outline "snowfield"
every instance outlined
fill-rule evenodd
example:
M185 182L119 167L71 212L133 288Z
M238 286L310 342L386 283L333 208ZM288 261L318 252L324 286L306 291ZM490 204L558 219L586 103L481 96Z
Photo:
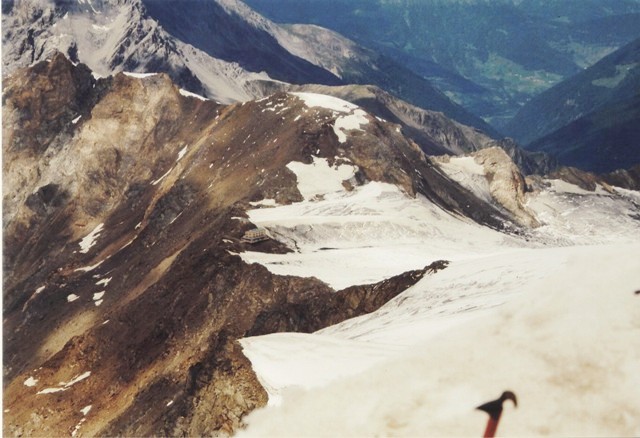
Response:
M506 388L514 391L520 400L518 410L507 404L498 431L503 436L638 436L640 432L640 372L640 297L633 292L640 287L640 259L631 256L640 253L640 244L536 250L542 270L551 258L557 265L552 271L525 281L519 281L520 268L503 275L498 268L511 266L510 257L496 258L495 282L511 281L519 293L504 305L463 318L458 314L445 312L431 327L412 324L412 315L408 313L394 326L404 324L404 336L388 336L414 344L382 363L374 356L370 368L346 378L341 372L332 373L336 379L323 387L304 390L291 386L283 390L282 404L254 412L248 418L248 429L237 436L481 436L487 415L473 409L480 404L498 397ZM308 372L303 387L310 387L312 382L325 383L334 368L320 369L314 353L317 345L326 345L326 334L299 335L294 341L281 335L267 336L269 355L277 359L269 361L254 348L255 340L247 339L243 344L263 379L279 374ZM344 345L326 352L325 362L344 361L362 349L362 340L354 341L353 350ZM438 281L438 276L447 274L448 268L422 282ZM385 336L383 323L378 325L378 341ZM420 284L424 289L428 298L428 284ZM410 328L420 335L414 340ZM288 359L277 353L287 352Z
M527 205L543 225L525 237L509 236L446 213L422 197L410 198L393 185L372 182L349 191L337 185L345 176L316 163L291 165L301 187L332 177L336 180L326 183L327 190L293 205L259 208L249 211L250 220L295 250L283 255L246 252L241 255L245 261L262 263L274 273L318 277L336 289L377 281L443 259L452 261L446 269L426 277L374 313L347 321L312 334L282 333L240 340L270 398L269 406L248 416L246 429L237 436L481 436L488 416L474 408L510 389L519 397L517 410L508 402L497 432L505 436L640 436L640 429L640 293L640 230L638 193L623 190L587 192L564 182L548 181L546 188L529 196ZM455 170L470 175L477 190L483 188L478 169L464 161L454 162Z
M348 192L342 185L342 181L351 177L355 172L355 168L345 164L330 169L325 159L316 158L312 164L291 163L287 166L297 175L299 188L306 200L292 205L255 209L247 212L252 223L268 229L271 234L294 249L294 254L270 254L258 252L246 252L239 255L248 263L260 263L276 274L318 278L337 289L359 284L373 283L409 270L423 268L436 260L465 258L478 253L494 252L496 247L517 247L517 241L511 237L484 227L464 218L451 216L421 196L410 198L394 185L384 183L372 182ZM475 236L472 240L460 239L461 235Z
M301 175L307 173L312 174L312 177L306 178L300 178L298 188L303 197L307 200L311 200L317 196L333 192L340 192L343 188L342 181L347 180L353 177L357 171L357 167L345 164L334 167L330 167L327 159L323 158L314 157L313 163L309 165L298 162L291 162L286 166L297 175Z

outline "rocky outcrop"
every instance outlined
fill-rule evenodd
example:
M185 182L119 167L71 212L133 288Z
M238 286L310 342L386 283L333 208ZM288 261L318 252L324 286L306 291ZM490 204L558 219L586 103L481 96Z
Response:
M618 170L601 176L603 180L612 185L632 190L640 190L640 165L638 165L626 170Z
M470 152L484 148L489 143L493 141L491 137L477 129L455 122L440 112L426 110L415 106L395 97L378 87L369 85L352 85L331 87L319 85L304 85L300 86L287 86L289 91L305 91L331 95L341 98L362 107L372 114L394 123L401 124L404 133L418 144L424 152L430 155L451 154L458 154Z
M599 182L603 181L594 174L571 167L561 167L547 176L553 179L559 179L577 186L588 191L595 191Z
M482 165L489 184L490 193L493 199L510 213L517 223L529 228L536 227L540 225L534 214L528 210L525 204L525 194L527 190L527 186L524 178L519 169L502 148L492 148L484 149L473 154L475 160L478 164Z
M272 83L262 82L261 85L264 95L280 91L313 92L335 96L358 105L371 114L401 126L403 135L411 139L428 155L462 155L486 148L497 147L504 149L524 175L546 174L558 168L557 160L543 152L533 152L523 149L511 139L505 138L498 140L476 128L458 123L439 112L422 109L395 97L378 87L370 85L327 86L321 85L292 85L281 83Z
M254 325L248 332L248 336L253 336L271 333L289 331L310 333L344 321L344 320L373 312L377 310L400 293L416 283L426 275L434 273L447 267L448 261L437 261L421 270L410 271L375 284L353 286L329 295L323 294L318 294L307 297L300 301L288 303L270 309L266 309L259 314Z
M504 149L497 147L490 147L469 154L465 157L438 156L440 157L432 157L445 174L454 179L477 196L495 205L505 213L514 222L525 228L538 227L539 223L535 216L526 206L526 194L528 187L525 179L518 167L511 159ZM467 160L472 159L473 166Z

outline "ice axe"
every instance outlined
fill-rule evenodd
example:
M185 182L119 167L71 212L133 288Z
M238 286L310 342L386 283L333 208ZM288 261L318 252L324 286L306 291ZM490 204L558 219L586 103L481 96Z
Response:
M498 399L488 402L477 407L476 409L484 411L489 414L489 419L483 436L486 438L495 436L499 421L502 413L504 401L509 400L513 402L515 407L517 407L517 400L515 394L510 391L505 391Z

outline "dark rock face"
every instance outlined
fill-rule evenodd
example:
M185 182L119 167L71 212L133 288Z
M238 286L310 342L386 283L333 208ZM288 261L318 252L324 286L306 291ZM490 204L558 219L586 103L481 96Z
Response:
M283 48L274 37L265 31L248 23L245 17L226 10L216 1L191 0L183 2L149 1L142 0L150 16L157 20L161 26L174 36L216 58L231 62L236 62L248 70L255 72L266 71L275 79L293 83L317 82L329 84L340 84L341 80L329 72L293 55Z
M448 261L437 261L421 270L410 271L375 284L353 286L329 295L325 294L318 294L306 297L299 301L285 303L270 309L266 309L259 314L254 325L248 332L249 336L288 331L303 332L310 333L341 322L345 320L373 312L377 310L400 293L416 283L426 275L434 273L447 267Z
M611 173L600 176L608 183L620 187L632 190L640 190L640 164L627 170L618 170Z
M548 175L551 178L557 178L577 186L588 191L595 191L598 184L602 185L605 190L610 191L615 190L611 186L617 187L630 190L640 190L640 165L625 170L623 169L605 174L597 174L571 167L561 167Z
M31 70L26 71L28 76L21 79L30 86L9 90L6 96L9 105L4 105L3 111L11 112L15 122L20 124L24 129L19 130L6 127L4 134L12 136L7 140L13 149L20 150L29 150L36 154L41 154L47 149L53 140L51 133L59 133L69 127L71 120L86 111L95 100L98 93L95 89L96 81L92 78L91 73L86 66L74 68L61 53L48 62L37 63Z
M576 168L568 167L562 167L549 175L552 178L557 178L582 188L583 190L594 191L596 188L597 183L602 181L595 175Z
M359 181L375 180L397 184L408 194L421 193L448 210L470 215L498 228L506 218L442 176L417 147L396 131L396 126L372 118L364 131L351 131L347 143L339 143L332 125L335 115L323 108L309 108L295 95L280 93L263 100L228 106L183 96L167 76L161 74L140 79L121 74L96 81L82 64L75 67L61 55L5 79L3 120L4 334L4 434L61 436L77 431L85 435L205 435L230 433L241 425L244 414L266 402L266 396L235 340L250 333L264 333L274 330L313 330L376 308L443 264L398 276L376 285L356 286L337 293L318 279L277 276L258 265L247 265L235 254L248 248L239 238L253 226L244 219L249 201L271 198L285 204L301 200L294 174L285 167L291 161L311 162L311 155L349 160L359 167ZM289 250L274 240L258 244L261 251L284 252ZM89 414L80 412L91 405Z
M554 155L561 164L568 166L577 167L586 171L604 173L626 168L640 163L640 150L636 147L640 140L640 91L636 93L627 99L604 106L575 120L554 132L539 139L527 146L531 150L542 151Z

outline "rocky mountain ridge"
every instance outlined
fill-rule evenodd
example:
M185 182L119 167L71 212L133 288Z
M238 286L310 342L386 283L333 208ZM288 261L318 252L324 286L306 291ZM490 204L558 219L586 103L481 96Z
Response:
M559 167L546 154L523 151L512 139L492 140L489 132L453 121L441 112L423 109L397 97L423 90L423 102L448 102L419 76L329 30L311 25L276 25L236 0L157 2L149 0L87 0L64 2L43 0L3 2L3 104L3 383L4 434L11 436L229 436L244 426L245 415L266 405L273 389L249 354L247 338L281 332L312 332L335 347L337 332L351 339L369 338L368 353L382 357L394 346L374 339L395 324L396 340L414 330L415 314L428 326L444 312L464 316L500 305L532 281L538 287L555 278L547 272L566 268L562 246L624 244L640 236L640 175L637 168L599 176L573 168ZM257 227L264 240L252 243L244 237ZM192 9L173 17L187 3Z
M265 396L233 340L272 325L258 322L259 315L296 311L298 301L322 302L335 291L318 280L274 275L255 265L248 265L235 255L247 247L240 239L251 224L243 218L249 202L269 198L287 204L301 199L294 174L285 166L292 161L308 162L312 156L324 156L332 162L351 162L359 169L350 185L380 180L400 187L409 196L421 194L451 212L502 229L510 220L505 212L478 199L437 170L419 148L403 137L397 126L364 114L365 129L334 127L339 117L362 119L355 106L339 100L343 112L308 106L300 96L280 92L262 100L226 106L184 93L164 74L135 77L123 74L96 79L85 65L74 65L60 54L5 79L3 120L4 302L5 327L4 396L6 434L122 434L127 435L228 433L239 426L244 413L265 403ZM352 310L344 318L383 304L382 294L366 305L369 293L346 292ZM393 297L422 275L403 276L371 287ZM272 253L292 250L272 239L256 247ZM327 320L321 308L313 328L336 321L334 314ZM279 330L298 328L278 323Z
M423 109L410 104L375 86L351 85L339 86L274 84L264 88L266 93L271 93L279 91L320 93L337 97L353 103L361 107L371 114L388 121L401 125L403 134L415 142L428 155L461 155L488 148L497 147L504 149L525 174L545 174L557 169L557 163L549 154L533 152L523 149L510 139L496 140L478 129L457 122L447 117L442 113Z

